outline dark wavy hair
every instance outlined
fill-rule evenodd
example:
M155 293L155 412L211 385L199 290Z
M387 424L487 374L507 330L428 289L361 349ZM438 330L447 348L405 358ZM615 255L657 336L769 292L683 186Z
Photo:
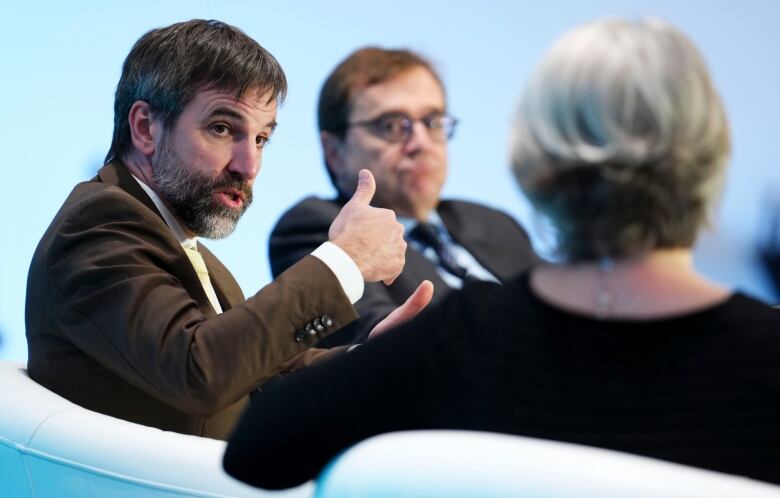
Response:
M207 88L234 94L238 99L249 90L270 91L279 104L285 99L287 88L286 77L279 63L269 52L240 30L223 22L212 20L189 20L149 31L136 42L125 60L115 96L114 111L114 128L111 147L106 157L106 162L129 152L131 141L128 113L135 101L144 101L149 104L156 118L160 119L166 129L170 129L198 91Z

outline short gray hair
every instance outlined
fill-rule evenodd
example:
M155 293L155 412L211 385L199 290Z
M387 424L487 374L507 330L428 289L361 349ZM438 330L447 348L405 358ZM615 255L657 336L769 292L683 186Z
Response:
M549 218L557 233L560 255L572 262L637 255L653 249L693 246L699 228L706 222L713 201L719 192L730 149L727 116L703 60L693 43L672 25L654 18L637 21L609 19L590 23L568 33L556 42L537 68L526 89L511 136L511 161L519 184L537 210Z

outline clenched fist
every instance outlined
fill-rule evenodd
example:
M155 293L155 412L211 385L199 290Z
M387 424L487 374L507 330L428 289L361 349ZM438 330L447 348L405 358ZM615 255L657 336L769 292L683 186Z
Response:
M357 265L366 282L384 281L389 286L402 271L405 260L406 243L403 237L404 233L402 225L396 221L395 213L391 210L371 207L370 203L374 195L376 187L374 177L369 171L364 169L359 172L358 184L354 195L344 206L329 228L329 240L345 251Z

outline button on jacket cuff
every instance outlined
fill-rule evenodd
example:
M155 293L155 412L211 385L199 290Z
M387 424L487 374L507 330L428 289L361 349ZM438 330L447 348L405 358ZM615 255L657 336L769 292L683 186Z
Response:
M303 342L305 339L318 337L318 334L328 328L333 327L333 321L329 315L326 314L316 318L314 320L305 325L303 329L297 332L295 338L296 342Z
M321 260L336 276L351 304L355 303L362 297L364 290L364 282L360 271L355 263L347 253L337 245L330 242L325 242L310 254Z

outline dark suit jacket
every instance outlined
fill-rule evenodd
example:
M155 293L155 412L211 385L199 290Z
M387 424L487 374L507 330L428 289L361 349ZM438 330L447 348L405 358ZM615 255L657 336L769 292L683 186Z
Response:
M33 256L28 278L26 317L30 376L42 385L88 409L166 430L225 439L246 402L246 396L261 382L283 369L295 369L312 361L315 351L302 354L317 338L296 342L296 333L317 317L328 315L334 323L321 334L325 335L357 318L355 312L333 273L320 260L309 256L246 301L231 273L203 245L199 245L224 313L216 315L187 256L150 199L120 162L105 165L94 179L76 186L46 231Z
M527 234L512 217L502 212L474 203L462 201L440 201L437 211L452 238L470 252L478 262L504 283L528 269L536 260ZM434 284L435 290L432 305L440 301L452 290L437 273L436 265L412 248L407 248L405 269L392 285L386 286L380 282L366 284L364 296L355 306L360 316L359 320L331 335L320 342L321 346L343 345L355 341L362 341L376 324L390 312L405 301L423 279L428 279ZM273 230L269 242L269 255L273 276L280 274L328 239L328 229L343 205L343 201L330 200L308 197L290 209L282 216Z

